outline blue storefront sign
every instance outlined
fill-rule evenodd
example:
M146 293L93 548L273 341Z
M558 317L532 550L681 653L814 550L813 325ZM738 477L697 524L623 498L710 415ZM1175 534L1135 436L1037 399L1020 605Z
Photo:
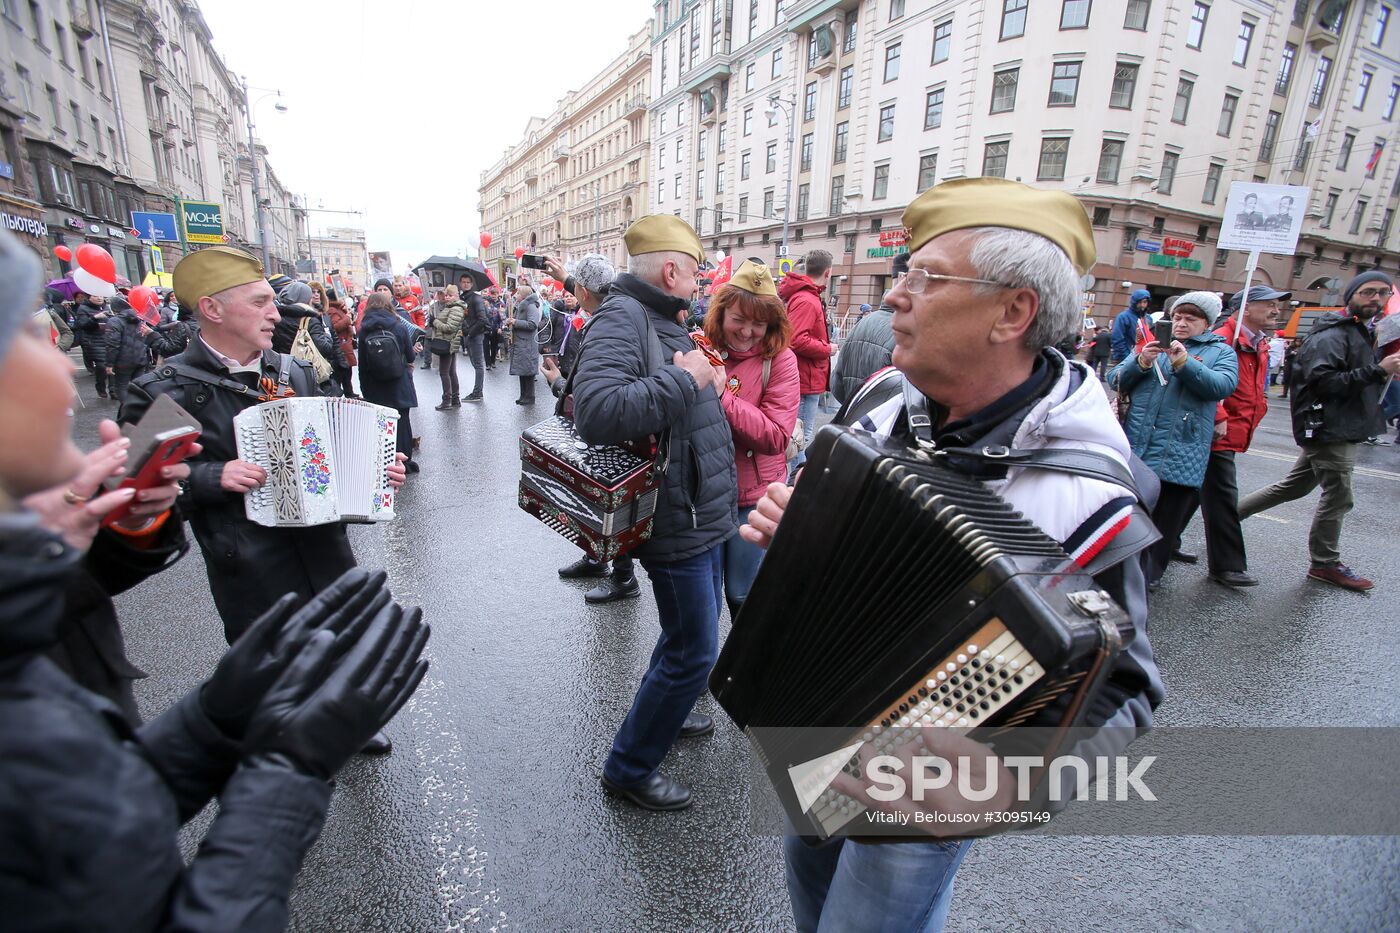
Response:
M138 231L141 239L171 242L179 242L179 235L175 215L169 213L147 212L132 212L132 228Z
M1143 252L1156 253L1161 250L1161 243L1140 239L1136 240L1136 249Z

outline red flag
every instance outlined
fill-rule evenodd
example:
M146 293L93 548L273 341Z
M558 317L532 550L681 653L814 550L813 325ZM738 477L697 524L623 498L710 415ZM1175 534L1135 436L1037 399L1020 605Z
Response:
M1366 166L1367 173L1373 172L1377 166L1383 150L1384 143L1378 141L1374 147L1373 153Z

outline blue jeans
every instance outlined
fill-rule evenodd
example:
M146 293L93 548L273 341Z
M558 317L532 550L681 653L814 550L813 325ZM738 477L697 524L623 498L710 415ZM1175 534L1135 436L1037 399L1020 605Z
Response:
M622 787L634 786L648 779L660 766L694 704L703 691L718 654L718 623L722 593L723 546L718 544L697 556L674 562L641 561L651 580L662 631L632 706L617 733L603 771L604 777Z
M483 391L483 385L485 366L484 344L485 338L484 333L466 338L471 361L475 374L474 386L470 394L474 396L481 396Z
M795 835L784 839L786 879L798 933L933 933L942 929L947 917L955 875L972 842L897 842L866 844L839 838L812 847Z
M818 406L822 393L801 394L798 409L798 417L803 423L804 433L806 444L810 445L814 432ZM789 465L789 479L806 462L806 449L802 450Z
M747 597L765 553L764 549L745 540L736 532L723 545L724 583L724 594L733 615ZM746 515L749 509L740 506L740 516Z

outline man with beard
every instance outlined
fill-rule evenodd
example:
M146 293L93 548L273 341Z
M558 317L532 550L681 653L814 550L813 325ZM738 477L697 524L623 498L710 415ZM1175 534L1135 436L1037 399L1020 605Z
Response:
M1351 482L1358 443L1366 440L1378 418L1380 396L1386 380L1400 373L1400 352L1375 360L1374 334L1367 325L1382 311L1392 294L1394 284L1388 275L1376 269L1354 277L1344 289L1345 312L1322 315L1294 359L1291 405L1293 432L1302 453L1285 479L1253 493L1240 502L1239 513L1243 519L1284 502L1300 499L1321 484L1322 493L1309 533L1310 578L1355 591L1369 591L1374 584L1351 569L1340 560L1339 541L1344 516L1353 506Z

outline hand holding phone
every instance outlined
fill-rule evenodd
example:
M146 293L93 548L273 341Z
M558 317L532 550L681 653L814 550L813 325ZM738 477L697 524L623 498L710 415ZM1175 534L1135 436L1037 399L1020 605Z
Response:
M123 433L131 441L130 454L125 473L107 480L107 489L134 489L136 494L126 504L119 506L104 517L102 525L108 527L128 517L133 507L139 504L142 491L169 484L163 472L167 468L181 463L196 451L201 429L198 421L165 394L157 397L140 421L123 429Z
M1153 324L1153 338L1164 350L1169 347L1173 339L1173 323L1169 318L1165 317Z

